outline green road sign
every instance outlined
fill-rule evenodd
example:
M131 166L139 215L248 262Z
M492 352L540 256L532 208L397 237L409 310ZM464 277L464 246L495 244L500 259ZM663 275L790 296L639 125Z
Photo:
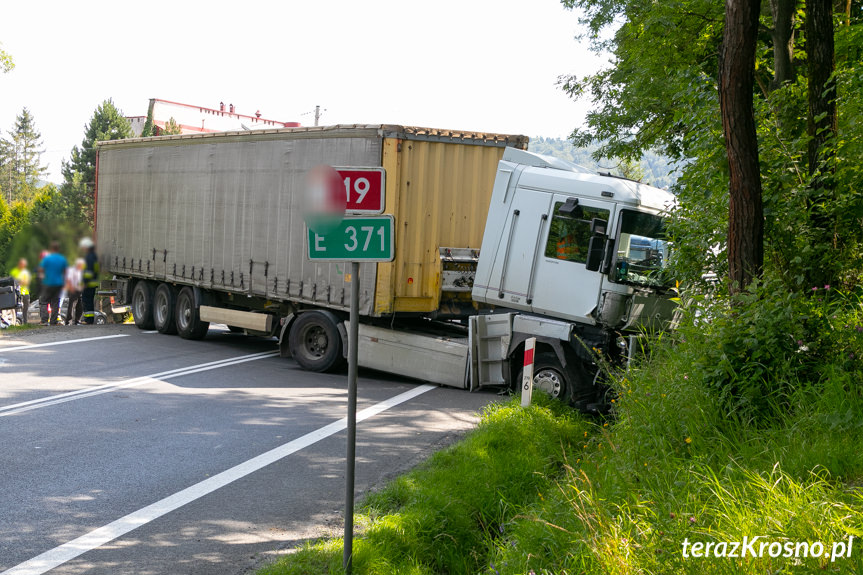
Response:
M394 260L394 221L391 215L370 217L346 217L337 228L322 235L316 233L312 230L308 229L309 259L316 261L388 262Z

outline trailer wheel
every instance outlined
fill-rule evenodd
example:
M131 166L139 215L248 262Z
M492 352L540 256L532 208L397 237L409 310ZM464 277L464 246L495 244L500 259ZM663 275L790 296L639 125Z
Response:
M136 283L132 295L132 311L135 324L139 329L146 330L150 330L154 328L153 313L153 288L150 282L142 280Z
M342 352L341 338L337 326L328 314L312 311L303 313L294 321L289 334L289 346L291 354L301 367L309 371L320 372L333 371L340 367L344 360Z
M572 395L572 385L568 378L557 357L554 353L542 353L537 355L534 364L534 389L538 389L546 393L555 399L570 403ZM523 378L523 367L519 374L517 381L519 385Z
M209 327L209 322L201 321L198 310L195 306L194 291L189 287L182 288L177 296L175 307L175 316L177 332L183 339L204 339Z
M173 287L165 283L161 283L157 288L154 295L153 318L155 329L163 334L177 334L177 325L175 319L176 293Z

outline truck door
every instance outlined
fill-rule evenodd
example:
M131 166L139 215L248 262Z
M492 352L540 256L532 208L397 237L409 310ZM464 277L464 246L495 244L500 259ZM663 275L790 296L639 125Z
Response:
M550 221L546 228L534 274L533 311L559 318L592 324L595 320L590 316L598 303L601 289L602 274L586 270L587 253L592 219L597 218L608 221L610 230L611 219L614 215L614 204L591 199L578 198L577 206L565 208L568 196L555 194L550 211Z
M530 310L533 290L535 284L533 280L535 264L540 257L539 242L547 233L549 210L552 194L547 192L517 188L512 201L507 212L489 279L487 301L492 302L497 301L502 306L526 310Z

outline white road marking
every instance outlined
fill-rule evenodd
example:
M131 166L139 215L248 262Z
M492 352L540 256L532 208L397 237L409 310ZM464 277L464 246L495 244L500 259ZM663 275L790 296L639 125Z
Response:
M12 415L39 408L111 392L119 389L137 386L150 382L159 381L192 374L256 360L276 356L280 352L262 352L253 354L200 364L139 377L124 381L86 388L10 405L0 407L0 417Z
M46 347L84 342L108 339L126 337L130 336L127 334L118 334L114 335L75 339L49 343L35 344L6 347L0 347L0 353L5 352L22 350Z
M40 575L91 550L95 549L195 500L303 449L346 429L347 419L343 418L271 450L132 513L4 571L0 575ZM361 422L433 389L435 385L421 385L411 390L374 405L357 413L357 423Z

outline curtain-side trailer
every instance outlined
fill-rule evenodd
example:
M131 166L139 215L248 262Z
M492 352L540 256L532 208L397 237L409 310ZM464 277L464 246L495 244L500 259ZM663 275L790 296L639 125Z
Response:
M390 125L340 125L334 126L144 138L102 142L98 145L96 199L96 236L103 269L114 275L119 299L130 302L137 327L190 338L204 338L210 322L226 324L233 330L278 336L282 355L291 355L306 369L326 372L342 364L346 348L345 322L352 277L346 264L309 261L308 242L302 211L302 192L307 171L319 165L384 168L385 174L385 212L395 218L395 261L360 265L361 364L445 384L464 383L466 345L445 335L411 341L410 331L393 337L391 327L406 322L429 327L431 319L465 318L476 310L470 292L498 162L507 146L526 149L528 138L521 136L431 129ZM403 350L416 344L426 351L419 360L405 361Z

